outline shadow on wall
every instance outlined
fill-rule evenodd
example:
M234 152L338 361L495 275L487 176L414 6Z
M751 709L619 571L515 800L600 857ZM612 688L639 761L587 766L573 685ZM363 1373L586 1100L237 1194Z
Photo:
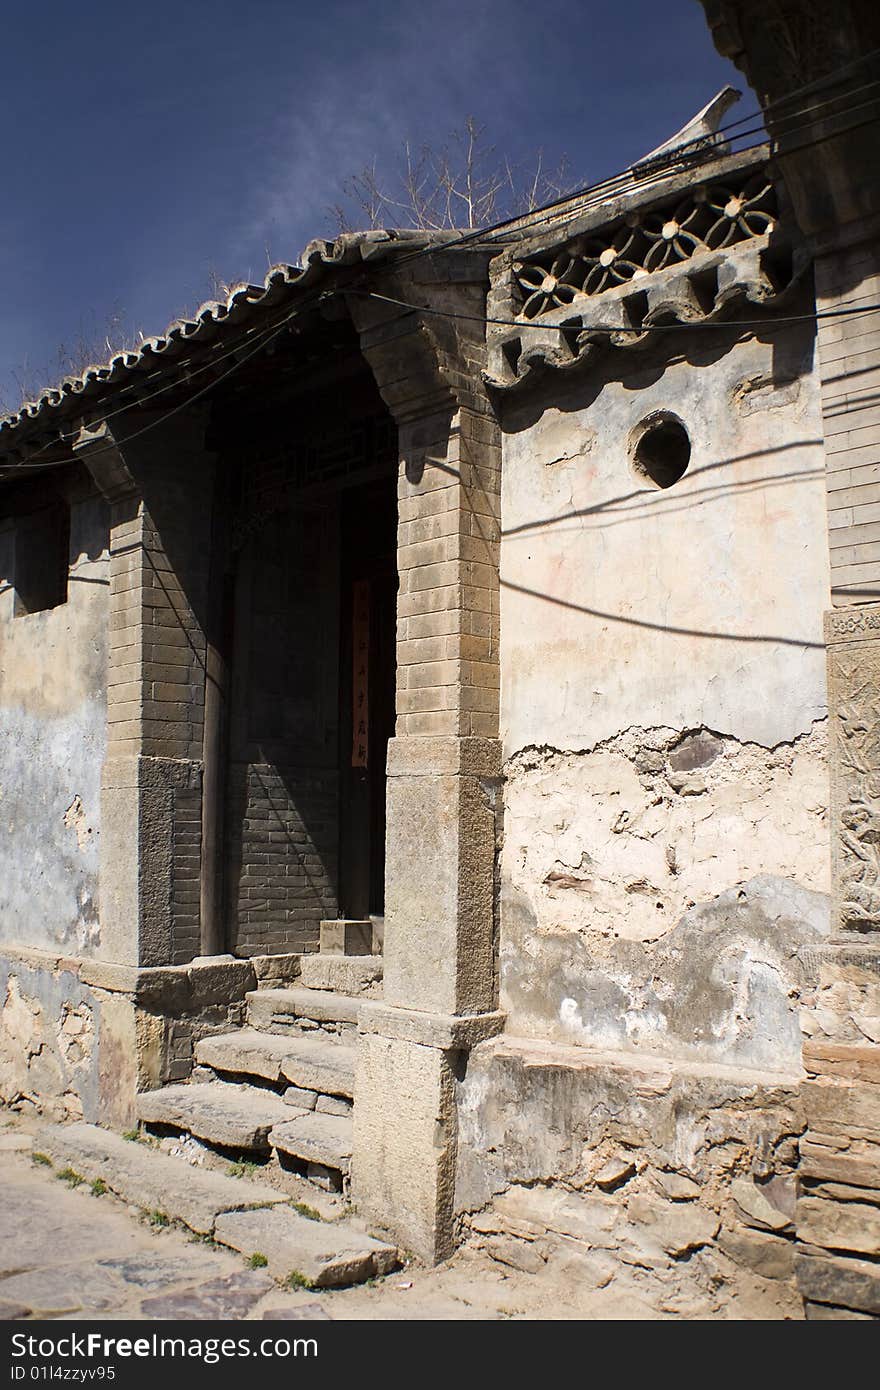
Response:
M337 916L337 818L338 776L334 768L296 768L268 762L231 764L227 826L227 918L228 948L241 957L281 950L294 951L317 950L319 938L319 921Z

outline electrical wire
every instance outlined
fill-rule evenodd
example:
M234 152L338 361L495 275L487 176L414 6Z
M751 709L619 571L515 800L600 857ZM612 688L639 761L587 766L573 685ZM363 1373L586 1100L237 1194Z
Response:
M202 396L257 353L272 340L280 335L290 322L301 315L303 311L320 303L326 297L326 292L315 290L303 301L299 301L294 309L277 323L255 335L241 340L233 347L198 367L192 368L187 375L191 378L212 369L220 362L239 355L243 345L254 346L254 350L242 357L227 371L161 418L152 422L148 426L118 442L121 446L163 422ZM101 415L102 423L139 408L148 402L181 386L178 377L151 392L140 395L132 402ZM32 459L52 447L78 438L78 430L65 434L62 430L31 454ZM49 466L45 464L19 463L11 466L15 468ZM138 382L119 387L119 392L137 390ZM173 359L175 365L180 365L180 359Z
M411 311L440 317L518 329L529 328L570 332L580 328L585 332L627 333L662 332L678 329L709 328L723 327L740 329L765 327L769 324L789 324L841 317L852 317L880 310L880 302L796 315L775 315L771 318L747 320L700 320L662 324L645 324L641 326L614 324L539 323L533 320L506 319L463 313L415 304L376 292L349 289L342 292L379 300Z
M511 238L534 230L542 224L556 220L559 207L572 202L577 205L572 208L570 216L575 217L617 193L631 191L643 193L666 177L676 160L671 162L669 167L658 165L650 179L633 179L631 170L601 184L548 205L546 209L536 209L534 217L530 214L523 218L513 218L486 231L494 235L498 231ZM859 126L846 126L791 148L787 143L785 148L775 152L788 155L837 137ZM880 89L875 97L831 113L826 119L849 115L875 105L880 98ZM784 132L780 138L774 137L770 144L777 144L812 128L813 122L807 121ZM767 143L764 137L736 153L744 154ZM707 147L706 159L720 158L717 147ZM867 86L880 88L880 80ZM444 243L443 249L457 243ZM760 132L742 132L743 136ZM412 253L411 259L415 258L420 253ZM654 169L650 161L646 167ZM400 258L399 265L407 258Z
M428 246L421 247L396 259L395 270L427 255L443 252L473 241L485 240L487 245L496 244L487 239L507 228L510 235L527 233L540 221L550 220L558 208L590 197L591 201L599 201L611 195L610 191L622 186L643 191L663 175L660 164L652 170L650 179L633 181L633 169L628 170L596 185L588 186L547 203L525 215L503 219L498 222ZM598 325L586 327L584 331L609 332L643 332L723 326L740 329L767 325L767 322L788 323L873 311L880 306L870 305L797 316L775 316L773 320L727 321L719 320L661 325L645 325L639 328L628 325ZM288 323L312 305L308 301L299 303L281 322L248 343L256 346L206 386L165 414L119 442L125 444L165 422L206 394L282 333ZM525 320L504 320L435 309L367 291L358 291L355 285L341 286L335 293L359 293L394 304L411 311L508 327L526 327L571 331L572 325L553 325ZM758 117L749 115L720 128L709 137L700 136L668 153L668 167L681 163L690 145L706 149L708 157L717 157L714 139ZM805 85L768 104L763 110L763 115L805 93L836 81L840 76L880 54L878 49L816 82ZM181 385L178 379L102 416L105 421L136 408ZM786 155L824 142L870 122L864 121L786 150ZM211 369L228 357L240 355L240 343L227 352L190 371L191 377ZM76 438L76 434L59 433L33 453L32 460L47 449ZM836 96L799 111L791 112L786 119L802 117L843 98ZM876 98L834 111L833 116L847 116L874 104ZM880 81L874 80L842 95L850 97L880 85ZM56 465L30 462L9 465L16 471L26 467L43 468ZM785 132L786 139L809 127L813 123L807 122ZM312 304L327 298L326 292L313 292ZM571 209L572 218L585 210L582 205ZM755 131L745 131L735 138L745 138ZM120 391L134 390L136 386L121 386ZM108 446L107 452L112 451L115 446Z

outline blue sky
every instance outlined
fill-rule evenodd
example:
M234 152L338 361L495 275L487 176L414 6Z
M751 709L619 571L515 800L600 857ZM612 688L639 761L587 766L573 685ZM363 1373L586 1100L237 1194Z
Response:
M295 261L307 240L336 230L328 208L338 198L342 179L375 157L389 167L402 141L438 142L469 113L487 126L490 139L517 160L542 147L551 163L566 153L575 177L588 183L623 168L668 137L728 80L742 88L742 78L716 54L697 0L579 0L360 0L176 0L139 5L51 0L31 6L4 0L3 184L0 237L5 292L0 320L0 394L13 405L20 365L32 375L52 359L58 343L93 332L114 312L145 333L159 332L173 315L209 296L209 271L229 280L263 277L268 259ZM739 111L753 108L747 88Z

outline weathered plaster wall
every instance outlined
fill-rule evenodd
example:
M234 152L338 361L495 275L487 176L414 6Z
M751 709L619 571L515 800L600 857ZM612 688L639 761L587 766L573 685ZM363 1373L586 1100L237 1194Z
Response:
M801 1052L795 1007L803 979L796 948L822 939L828 932L828 794L822 613L828 602L828 562L819 402L810 334L798 327L730 346L730 335L705 335L669 363L657 356L557 385L558 377L505 413L502 519L502 721L506 774L501 852L501 1000L511 1032L598 1048L626 1048L796 1072ZM683 479L665 491L650 487L632 471L629 432L654 411L674 411L690 432L691 460Z
M803 733L826 712L821 617L829 598L821 418L811 336L797 328L730 346L730 334L702 335L688 357L665 364L659 357L626 367L619 379L575 378L563 391L552 377L539 397L505 413L502 500L502 731L507 755L530 745L585 749L630 727L705 728L769 747ZM691 436L692 452L687 474L671 488L660 491L642 482L631 469L626 443L631 430L650 413L665 410L678 414Z
M670 1054L797 1070L801 1053L796 1002L804 975L797 947L820 942L829 932L827 888L827 785L822 728L815 733L771 752L717 737L714 758L683 795L670 764L693 736L664 751L663 742L680 734L632 732L590 755L522 754L509 766L502 871L501 1000L514 1032L599 1047L641 1047Z
M106 740L107 588L107 514L103 501L91 496L72 503L68 600L54 609L14 617L13 563L14 533L12 522L0 523L0 939L87 956L100 954L98 891L98 845L100 829L100 780Z

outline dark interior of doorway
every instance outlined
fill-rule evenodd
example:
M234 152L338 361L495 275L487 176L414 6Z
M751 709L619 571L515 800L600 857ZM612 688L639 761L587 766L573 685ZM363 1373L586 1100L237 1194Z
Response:
M339 904L343 916L360 919L384 914L384 897L387 746L394 733L396 665L396 595L398 586L396 560L396 477L392 476L347 489L342 495L340 590L340 781Z

